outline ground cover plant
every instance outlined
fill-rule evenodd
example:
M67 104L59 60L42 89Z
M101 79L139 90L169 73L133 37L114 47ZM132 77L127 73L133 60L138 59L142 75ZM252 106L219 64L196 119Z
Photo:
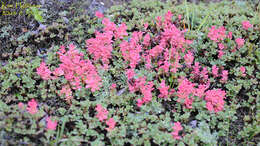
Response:
M194 4L186 2L179 4L173 1L168 2L152 1L139 1L133 0L131 3L112 7L105 13L96 10L93 17L82 13L82 9L76 10L73 4L69 9L74 11L65 11L59 15L56 23L46 24L46 28L38 30L38 34L33 34L29 31L19 37L18 41L7 37L12 29L8 27L2 27L1 32L6 44L13 42L9 47L16 47L13 52L5 48L1 59L0 78L0 141L2 145L47 145L173 145L257 145L260 139L259 115L260 77L260 19L260 5L254 2L234 1L223 1L219 3L206 3ZM51 39L47 34L52 34ZM68 20L64 19L68 15Z

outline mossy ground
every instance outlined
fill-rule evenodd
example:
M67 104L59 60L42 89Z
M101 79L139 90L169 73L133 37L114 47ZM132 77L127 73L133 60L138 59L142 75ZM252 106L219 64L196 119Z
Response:
M102 6L89 8L91 1L67 3L56 1L47 1L41 9L45 22L37 22L34 18L27 15L11 16L1 16L0 31L0 64L0 144L5 145L12 145L16 144L25 145L31 144L36 145L52 144L71 145L164 145L170 144L191 145L214 145L214 141L221 145L256 145L260 140L259 114L260 78L260 4L256 1L224 1L217 3L201 3L195 4L189 3L150 1L135 1L112 7L106 11L105 16L110 18L115 24L126 23L128 27L128 32L143 30L144 21L149 23L148 31L153 35L157 35L158 31L155 26L155 17L164 15L168 10L173 12L176 25L181 30L188 29L185 38L195 40L191 47L195 49L195 60L209 68L215 64L223 66L225 70L229 71L228 82L224 84L212 78L213 82L211 88L220 88L228 92L224 111L217 114L209 113L203 106L204 102L197 102L194 109L188 110L177 103L175 99L168 101L160 100L154 97L153 102L140 109L136 105L135 97L141 95L130 93L126 85L126 78L124 74L124 65L122 57L118 52L114 52L110 70L106 72L99 72L104 82L104 87L101 91L92 93L88 90L74 91L72 105L68 104L63 97L58 96L57 91L61 89L63 84L67 82L64 78L56 81L43 81L35 71L43 59L52 69L58 66L59 61L55 53L61 45L66 45L73 43L86 54L85 40L94 37L94 30L99 30L103 27L99 19L94 16L94 11ZM213 25L224 26L228 31L232 31L235 38L241 37L245 39L245 46L236 53L226 55L221 61L217 57L217 44L213 43L207 36L209 28ZM105 125L97 120L95 106L102 102L118 122L116 131L109 133L105 130ZM26 103L33 98L38 101L40 113L35 117L24 111L19 110L17 106L19 102ZM170 134L173 121L180 121L184 127L182 140L176 142ZM46 131L45 124L45 118L48 114L58 119L58 126L56 131ZM248 31L243 30L240 23L247 19L253 24L254 28ZM145 72L140 66L138 73L152 79L156 76L156 72ZM246 66L247 76L243 78L239 72L239 66ZM112 82L118 85L116 93L111 93L109 88ZM234 40L224 44L231 48L235 46ZM188 72L184 67L179 74L189 76ZM171 79L173 83L172 87L178 89L177 80ZM180 13L184 20L179 23L177 17ZM190 126L192 121L197 121L196 128ZM41 4L34 1L27 1L32 4ZM115 45L115 50L119 49L118 45Z

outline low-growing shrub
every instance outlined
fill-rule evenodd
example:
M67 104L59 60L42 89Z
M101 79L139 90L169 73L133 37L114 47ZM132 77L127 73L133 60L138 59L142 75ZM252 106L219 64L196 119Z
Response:
M259 24L258 15L247 2L226 2L194 5L189 3L175 5L170 2L166 3L149 1L134 1L128 5L114 7L104 16L100 12L96 13L97 17L93 19L92 25L85 30L80 21L76 21L79 28L73 31L73 37L79 38L78 43L70 42L49 48L45 57L33 56L18 57L9 59L9 63L2 67L0 71L0 94L1 144L23 144L82 145L222 145L255 145L259 139L259 94L259 62L260 58L259 43ZM81 16L82 20L87 17Z

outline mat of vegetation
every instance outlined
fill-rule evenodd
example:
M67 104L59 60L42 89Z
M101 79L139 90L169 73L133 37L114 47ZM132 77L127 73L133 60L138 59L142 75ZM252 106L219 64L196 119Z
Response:
M128 3L112 7L103 14L99 10L94 15L87 12L83 3L68 4L63 9L54 3L38 9L30 8L31 15L25 15L18 20L24 22L24 28L14 23L15 19L8 21L1 21L0 94L0 141L1 145L142 145L257 145L260 140L260 97L260 5L254 2L236 1L224 1L217 3L204 3L194 4L186 2L179 4L168 2L134 0ZM61 12L54 11L58 8Z

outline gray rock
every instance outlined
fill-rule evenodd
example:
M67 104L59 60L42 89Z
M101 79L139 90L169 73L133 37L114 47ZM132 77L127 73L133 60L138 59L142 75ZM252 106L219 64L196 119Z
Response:
M125 92L126 88L124 88L122 89L117 92L117 96L119 96L123 94Z
M45 30L46 29L46 25L44 25L40 23L39 28L38 26L38 30Z
M59 2L66 3L71 3L73 1L71 0L58 0Z
M95 0L93 0L90 4L88 8L87 9L88 16L89 14L92 18L93 17L95 16L95 12L98 11L102 13L104 13L107 9L104 5L104 3L102 2L98 2Z
M65 17L62 17L64 22L67 24L69 23L69 19Z
M196 128L197 126L197 120L192 120L189 124L192 128Z

